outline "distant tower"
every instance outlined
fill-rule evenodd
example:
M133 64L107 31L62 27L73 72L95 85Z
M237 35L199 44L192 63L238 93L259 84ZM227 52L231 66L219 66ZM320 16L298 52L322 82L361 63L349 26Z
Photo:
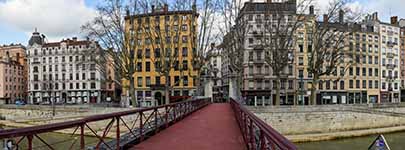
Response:
M38 33L37 29L36 27L30 39L28 44L29 46L33 46L35 44L41 45L44 44L44 40L41 36L39 32Z

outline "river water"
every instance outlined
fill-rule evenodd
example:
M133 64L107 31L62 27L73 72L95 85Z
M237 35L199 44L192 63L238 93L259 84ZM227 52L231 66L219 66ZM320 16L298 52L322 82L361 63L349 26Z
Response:
M351 138L348 138L335 140L325 141L316 142L300 143L295 144L298 146L299 150L367 150L371 143L376 139L378 135L371 135L367 136ZM395 133L383 134L385 138L391 149L392 150L405 150L405 132L399 132Z

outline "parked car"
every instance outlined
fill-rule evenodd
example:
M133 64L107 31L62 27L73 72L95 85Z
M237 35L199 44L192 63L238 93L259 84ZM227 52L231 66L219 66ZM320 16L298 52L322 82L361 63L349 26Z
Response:
M21 100L16 100L15 103L17 105L26 105L25 101Z

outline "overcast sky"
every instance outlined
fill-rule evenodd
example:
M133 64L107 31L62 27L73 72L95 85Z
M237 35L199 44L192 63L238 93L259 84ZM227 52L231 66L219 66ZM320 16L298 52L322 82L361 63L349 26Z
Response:
M50 41L60 41L61 39L76 36L81 37L80 26L89 21L95 16L95 7L101 0L0 0L0 45L4 44L19 43L26 45L32 32L33 32L36 27L38 31L46 35ZM372 12L377 11L381 20L388 21L390 16L399 16L399 18L405 18L405 0L352 0L352 6L367 12ZM315 0L318 1L317 11L328 5L327 4L329 0Z

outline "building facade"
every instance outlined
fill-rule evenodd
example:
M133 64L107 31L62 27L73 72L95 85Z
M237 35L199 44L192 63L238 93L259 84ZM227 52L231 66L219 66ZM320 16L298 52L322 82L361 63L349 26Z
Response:
M27 90L27 65L25 52L26 48L20 44L12 44L10 45L6 45L0 46L0 104L13 104L17 100L21 100L26 102Z
M177 10L169 11L168 6L166 4L159 8L152 5L152 11L148 13L128 16L126 18L126 29L130 32L132 30L136 31L137 43L134 47L137 59L137 71L134 75L135 81L135 95L137 100L141 106L154 106L164 104L165 96L164 88L167 80L172 88L169 95L172 102L179 98L191 96L195 92L196 86L196 76L198 71L192 65L197 44L193 41L196 31L198 15L195 10ZM169 72L169 79L166 78L163 71ZM123 90L128 96L128 88ZM125 85L129 85L129 81L125 81ZM167 67L172 68L167 71ZM162 56L167 57L162 59Z
M399 63L400 59L400 29L398 20L397 16L391 17L391 22L387 23L383 22L378 19L378 14L374 12L371 16L366 17L365 22L372 27L373 27L374 31L379 33L379 37L380 39L379 43L380 49L380 69L381 73L380 80L380 103L395 103L400 102L400 86L401 82L400 77L400 67Z
M29 103L34 104L49 104L53 102L57 103L72 104L95 103L100 103L106 100L104 92L106 87L105 82L105 76L98 69L104 66L98 66L94 60L99 56L93 55L85 55L87 51L99 48L98 44L96 42L87 40L79 40L75 38L63 40L59 42L46 42L45 36L36 31L35 31L30 38L27 49L27 55L29 67L29 82L28 86L29 90Z
M282 24L288 25L288 22L293 22L296 16L296 0L283 0L281 1L253 2L247 2L241 10L239 18L242 18L237 22L245 24L243 26L248 30L245 36L243 59L243 80L241 92L247 104L254 105L270 105L275 104L277 78L269 65L265 61L265 55L266 55L261 43L264 38L268 38L269 36L266 31L270 29L270 26L277 26L280 17L282 20ZM288 61L289 65L285 68L280 79L280 105L293 105L296 100L296 88L294 57L293 58L295 51L292 49L287 49L291 57Z

